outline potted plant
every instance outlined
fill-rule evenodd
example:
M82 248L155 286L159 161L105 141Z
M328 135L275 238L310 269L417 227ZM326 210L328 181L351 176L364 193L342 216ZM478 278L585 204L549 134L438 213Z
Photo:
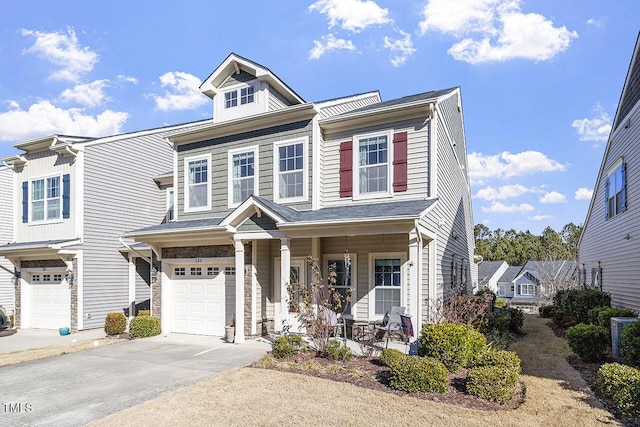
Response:
M225 338L227 342L232 342L234 341L235 331L235 317L236 316L232 315L229 321L229 325L225 326Z

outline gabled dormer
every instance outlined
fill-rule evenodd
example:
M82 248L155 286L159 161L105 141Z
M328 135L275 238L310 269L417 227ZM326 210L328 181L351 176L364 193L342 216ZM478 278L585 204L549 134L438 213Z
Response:
M266 67L235 54L231 53L200 86L201 92L213 100L213 118L216 123L240 118L277 110L290 106L306 103L303 99Z

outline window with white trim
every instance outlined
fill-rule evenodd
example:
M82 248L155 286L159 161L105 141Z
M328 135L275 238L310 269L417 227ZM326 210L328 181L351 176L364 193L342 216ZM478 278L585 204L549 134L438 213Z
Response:
M353 169L354 173L354 185L353 187L356 191L356 196L365 196L375 197L391 195L391 168L392 160L391 139L392 131L354 136L354 147L357 151L354 156L354 165Z
M174 267L174 276L186 276L186 268L184 267Z
M191 267L190 270L190 275L193 276L202 276L202 268L200 267Z
M238 104L238 95L236 90L232 90L232 91L227 92L223 95L225 95L225 108L229 108L236 107Z
M185 159L185 185L185 212L206 210L210 208L211 184L210 173L211 155L197 157Z
M236 107L239 105L244 105L254 103L255 99L255 89L253 85L252 85L238 89L235 89L225 92L224 95L225 102L224 105L226 109Z
M225 267L225 275L235 275L236 273L236 268L234 267Z
M606 204L605 208L606 212L606 219L611 218L625 211L626 209L626 164L620 160L610 169L605 186L605 192Z
M306 200L307 164L307 137L301 139L285 141L274 143L274 187L275 201L302 201Z
M240 101L241 105L245 105L254 102L254 87L252 86L248 86L250 87L240 89Z
M62 196L61 185L61 175L56 176L30 180L30 187L31 222L57 220L61 219Z
M247 149L233 150L229 152L229 168L230 172L229 187L229 206L236 206L241 203L253 194L257 194L257 189L258 147L251 147Z
M374 278L373 282L374 288L375 315L382 315L390 311L392 306L401 306L401 272L402 260L399 258L374 258L373 266L374 272Z
M535 294L535 285L530 283L527 283L519 285L520 290L519 291L520 295L525 295L530 296Z
M344 258L334 257L327 258L325 274L327 278L328 276L329 267L334 266L335 270L335 280L334 289L341 295L342 305L340 312L347 314L352 314L352 307L355 296L355 288L352 284L352 272L355 260L354 254L350 254L351 260L350 258L351 265L347 265ZM350 301L347 301L347 296L349 296Z
M219 267L207 267L207 275L210 276L217 276L220 272L220 271Z
M166 215L166 221L170 222L175 220L175 210L174 205L175 193L173 188L168 188L167 190L166 209L167 214Z

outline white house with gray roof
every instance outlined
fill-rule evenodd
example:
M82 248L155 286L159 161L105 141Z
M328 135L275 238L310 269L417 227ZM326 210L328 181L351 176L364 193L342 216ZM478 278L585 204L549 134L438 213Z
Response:
M579 243L579 257L582 285L600 289L611 293L611 306L630 309L640 312L640 219L640 138L640 33L636 42L616 113L600 167Z
M506 261L482 261L478 266L478 288L486 288L499 295L498 281L507 269L509 266ZM501 292L504 293L504 288Z
M201 91L212 99L214 107L213 122L198 128L181 130L167 136L173 147L174 221L126 232L125 239L150 246L153 252L153 267L160 272L152 283L151 315L161 317L163 331L223 336L225 323L236 317L236 342L244 342L245 336L280 330L297 323L285 288L291 280L306 282L312 277L306 256L318 259L326 277L328 266L336 264L338 290L345 294L350 287L353 294L343 316L350 321L380 320L392 306L405 306L416 330L431 319L438 301L447 293L477 286L477 268L473 261L474 239L461 94L459 87L416 94L384 102L377 91L308 103L265 66L231 53L201 85Z
M171 132L193 128L209 122L205 121L98 138L54 135L15 144L21 153L3 159L10 173L11 210L4 217L13 223L11 235L0 248L0 255L14 272L15 298L16 327L54 329L66 327L78 330L103 327L107 312L119 312L133 304L150 299L150 248L138 250L122 243L119 236L127 230L157 224L165 218L167 211L165 191L153 180L173 167L174 151L164 138ZM0 297L6 298L6 291L2 288Z

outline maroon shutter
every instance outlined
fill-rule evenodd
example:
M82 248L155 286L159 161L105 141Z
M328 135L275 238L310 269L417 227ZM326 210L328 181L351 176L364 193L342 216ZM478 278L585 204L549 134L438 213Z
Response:
M395 192L407 191L407 132L394 133L393 144L394 149L393 172L393 188Z
M352 141L345 141L340 144L340 197L352 197L352 182L353 176L352 172L353 150L353 146Z

